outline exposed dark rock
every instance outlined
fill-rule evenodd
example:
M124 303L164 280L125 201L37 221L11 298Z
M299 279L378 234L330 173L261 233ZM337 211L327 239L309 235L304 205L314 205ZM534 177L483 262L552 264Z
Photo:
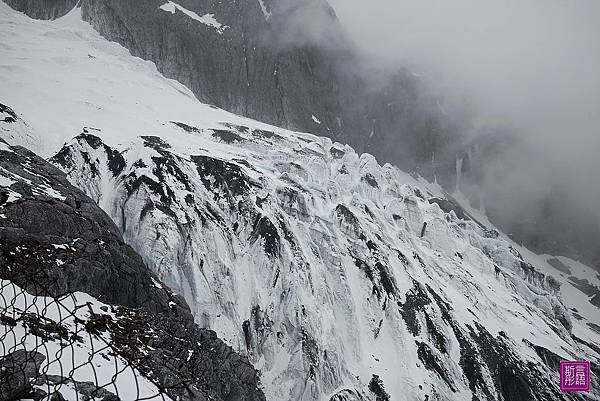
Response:
M67 168L73 163L73 157L71 149L69 146L63 146L58 153L51 158L51 162L57 165Z
M563 358L544 347L534 344L526 340L522 340L530 347L533 348L543 362L551 369L555 371L559 371L560 367L560 362Z
M539 400L572 398L571 396L560 391L553 377L546 374L534 364L527 364L515 355L501 331L497 337L493 337L483 326L476 324L477 330L471 330L471 337L476 343L480 351L481 358L485 363L491 375L497 390L502 396L504 400ZM551 359L555 357L546 353L546 357Z
M415 187L413 191L415 195L419 198L423 200L425 200L425 198L420 189Z
M171 145L169 144L161 138L156 136L141 136L141 137L144 141L144 146L147 147L154 149L160 153L162 154L162 152L166 150L171 148Z
M552 292L556 294L560 291L561 283L552 276L548 275L545 280L545 284Z
M298 246L297 241L292 230L289 229L289 228L283 219L279 219L279 226L284 236L284 238L287 242L292 250L297 250Z
M573 285L582 292L590 297L600 297L600 289L594 285L590 283L587 279L580 279L574 276L569 276L569 280Z
M343 222L349 226L354 230L358 232L359 230L359 220L349 208L344 205L340 204L336 206L335 211L337 215Z
M389 267L384 264L380 261L375 262L375 267L379 274L380 283L385 291L390 297L394 297L397 293L397 286L395 280L393 276L389 271Z
M437 203L440 209L446 213L454 212L456 216L460 219L466 220L470 220L470 219L463 209L457 204L448 199L444 198L429 198L428 200L430 204Z
M213 132L212 136L219 139L224 142L227 143L232 144L230 143L241 142L245 139L233 131L225 130L213 130Z
M342 150L332 146L329 151L333 158L338 159L342 158L345 154L346 153Z
M443 365L442 361L434 354L427 344L420 342L416 342L418 347L417 350L417 355L419 359L423 364L426 369L432 371L436 372L444 382L448 385L452 392L456 392L456 386L450 377L448 371Z
M240 133L249 134L250 132L250 128L246 126L242 125L234 124L235 123L224 122L223 125L229 128L234 131L236 131Z
M90 147L96 150L103 146L104 144L101 138L92 134L89 134L89 129L85 128L84 127L83 131L80 135L76 137L76 139L85 141Z
M252 131L252 135L258 137L270 139L271 138L280 139L281 137L273 132L271 131L262 130L258 129L256 129Z
M127 176L125 183L128 196L130 196L136 192L144 184L151 192L159 197L164 207L168 207L175 198L175 196L171 188L145 175L136 178L135 172Z
M1 206L4 217L0 222L0 278L9 280L34 295L55 297L74 292L85 292L105 303L114 305L115 320L109 315L92 315L84 327L91 333L107 333L113 340L112 345L119 355L129 361L136 361L137 367L143 375L167 388L170 396L184 400L198 399L233 400L264 400L264 396L258 388L258 375L246 358L239 355L217 338L213 331L198 328L185 301L157 280L143 263L141 257L125 244L117 228L107 215L85 195L69 184L62 172L24 148L12 147L13 152L0 151L0 166L5 170L30 182L19 181L10 187L22 196L15 201ZM21 320L31 334L46 340L63 340L72 335L68 328L33 313L25 313ZM33 194L31 186L42 186L52 188L60 197ZM78 383L81 393L94 390L88 383ZM2 325L15 326L7 317L2 317ZM179 385L182 381L187 383L187 389ZM111 394L105 394L103 399L108 401ZM92 138L90 146L98 145Z
M477 323L475 329L468 327L469 332L465 333L450 315L451 308L441 297L430 288L428 288L442 313L442 317L446 323L450 325L460 345L460 359L459 363L474 395L473 400L490 399L495 399L486 383L487 371L491 375L495 389L501 396L503 400L511 401L532 400L540 401L549 399L564 400L577 399L572 394L560 392L554 377L547 372L555 372L555 369L542 369L530 363L526 363L514 354L508 340L502 332L495 338L487 330ZM542 359L549 365L555 364L557 356L541 349L536 349ZM480 394L484 398L479 398L476 394Z
M96 151L102 147L107 159L107 166L115 178L125 169L126 162L122 154L118 151L103 143L102 139L92 134L89 134L89 128L84 128L83 133L82 133L73 139L81 144L83 142ZM73 164L73 152L71 146L63 146L57 154L51 158L51 162L66 168L70 168ZM94 177L99 176L100 172L99 172L95 162L91 160L88 152L84 151L80 152L86 163L89 167Z
M366 183L370 186L374 188L379 188L379 186L375 178L372 174L368 173L365 176L361 177L361 181L365 182Z
M424 237L424 236L426 232L427 224L429 223L425 222L424 221L421 231L420 236L421 238Z
M277 229L268 217L259 215L255 219L251 236L251 242L256 242L260 237L263 241L263 246L265 253L271 257L275 258L279 257L281 250L280 251L281 241Z
M378 252L375 252L373 256L377 258L374 262L372 261L368 262L355 255L353 257L355 266L364 272L373 285L372 292L380 300L384 294L391 298L397 297L397 285L386 264L379 260L380 256ZM368 240L367 245L371 244L370 246L372 251L377 249L375 243ZM386 305L386 300L383 305Z
M375 394L375 401L390 401L390 396L385 390L383 382L379 376L374 374L371 379L368 387L371 393Z
M590 299L590 303L595 306L599 308L600 308L600 292L596 292L596 294Z
M175 178L187 191L191 191L192 189L189 178L181 169L178 162L178 157L170 153L163 151L163 157L152 157L152 161L156 164L152 171L155 176L159 179L160 183L165 183L165 176L169 176ZM171 195L172 193L168 187L168 190Z
M33 391L32 383L39 374L39 370L46 357L40 353L34 351L30 352L23 349L18 349L4 356L0 361L0 368L2 379L0 382L0 399L8 401L24 399L29 397Z
M48 19L52 20L65 15L77 4L78 0L5 0L5 2L13 8L24 13L33 18L38 19Z
M38 315L34 313L24 313L20 319L23 326L27 328L31 333L38 337L47 341L52 340L60 341L69 339L69 330L64 326L62 324Z
M243 329L246 347L246 349L250 351L252 348L252 335L250 331L250 322L249 320L245 320L242 325L242 329Z
M172 121L173 124L181 128L185 131L189 133L194 132L200 132L200 129L197 128L181 122L176 122Z
M423 313L425 306L430 304L431 300L427 294L418 282L413 281L413 288L406 293L405 297L406 299L404 303L397 301L400 308L400 312L406 324L408 329L414 337L419 335L421 327L417 315L419 313Z
M260 185L251 180L245 173L242 167L232 163L206 156L192 156L191 159L196 165L204 186L210 191L214 193L221 191L233 197L246 194L252 188ZM211 181L210 177L214 178Z
M330 401L364 401L365 399L362 394L353 389L342 389L332 396L329 400Z
M586 323L590 329L591 329L598 334L600 334L600 325L599 325L595 323L589 322L587 323Z
M124 169L126 165L126 162L124 158L121 153L105 145L104 144L106 155L107 153L108 166L109 170L113 173L113 177L117 177Z
M300 334L301 338L301 342L303 354L303 358L308 366L309 378L313 378L316 373L316 369L318 366L320 358L319 357L319 349L318 344L315 339L310 336L305 330L301 330Z
M426 327L431 340L434 345L441 353L446 354L448 351L447 346L448 348L448 341L444 335L437 326L432 319L429 313L425 313Z
M8 116L4 117L3 121L7 123L11 123L15 122L18 118L15 112L9 107L5 105L0 103L0 113L4 114L8 114Z
M593 350L599 355L600 355L600 345L588 342L574 335L572 335L572 337L575 341L588 347Z

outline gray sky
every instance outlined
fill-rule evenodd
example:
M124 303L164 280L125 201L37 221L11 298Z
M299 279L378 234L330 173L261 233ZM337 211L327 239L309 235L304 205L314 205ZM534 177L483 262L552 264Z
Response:
M377 62L389 62L407 66L450 103L467 99L477 107L479 124L499 123L513 125L526 141L535 143L539 163L554 162L566 169L565 174L582 192L582 201L600 204L600 79L600 0L329 0L345 28L355 42ZM543 181L553 178L545 175L542 167L531 180Z

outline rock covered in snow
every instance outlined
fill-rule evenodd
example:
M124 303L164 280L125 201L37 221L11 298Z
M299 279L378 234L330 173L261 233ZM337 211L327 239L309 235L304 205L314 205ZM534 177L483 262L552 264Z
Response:
M198 127L179 122L169 122L160 137L140 136L115 149L84 133L66 145L51 161L69 173L69 178L107 209L127 239L158 275L186 297L199 324L219 332L234 348L246 353L261 372L268 398L312 400L327 396L336 399L361 399L373 394L368 384L375 373L392 399L423 397L448 400L464 398L519 400L524 394L530 399L570 399L570 394L559 392L555 364L561 359L584 357L597 361L598 353L587 341L597 336L587 324L598 313L593 311L574 329L574 321L561 299L558 279L547 275L539 261L527 257L488 223L433 186L405 174L390 165L380 166L371 155L359 155L326 139L225 123L219 128ZM108 168L116 154L126 162L118 172Z
M0 193L0 293L0 324L3 328L1 337L4 351L0 363L4 368L0 382L1 399L26 398L32 394L41 397L58 393L70 400L69 391L106 400L159 396L165 390L167 399L263 400L257 374L247 360L221 341L213 331L197 328L186 302L160 282L147 268L138 254L124 242L117 228L106 214L89 198L69 183L61 171L22 147L12 147L0 139L0 178L2 182ZM96 366L94 373L88 369L88 363Z
M268 399L375 399L389 394L391 399L518 399L518 393L533 399L570 399L573 395L559 392L556 365L558 359L598 359L598 308L590 302L589 287L547 263L552 257L536 255L510 241L462 199L451 199L438 187L388 165L379 165L375 158L326 139L272 127L198 103L184 86L160 76L153 65L131 57L127 50L102 39L73 13L50 24L27 20L15 13L8 12L0 17L23 28L13 33L13 46L0 49L4 59L18 66L20 57L32 58L31 69L20 67L6 69L7 102L48 144L41 150L80 188L105 210L152 270L188 300L197 323L214 330L235 349L246 354L259 370ZM559 257L577 279L597 287L600 281L590 268ZM60 73L69 61L69 76ZM591 388L597 388L597 372Z

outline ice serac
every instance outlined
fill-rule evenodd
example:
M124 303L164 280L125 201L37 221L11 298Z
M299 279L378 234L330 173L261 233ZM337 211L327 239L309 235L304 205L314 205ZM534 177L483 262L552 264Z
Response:
M24 148L10 146L0 139L0 321L1 354L0 399L7 400L48 396L57 399L85 399L92 394L95 399L128 400L144 398L193 400L264 400L256 372L246 358L237 354L211 331L197 327L185 301L160 282L131 247L124 243L120 233L110 218L92 200L70 184L60 170ZM110 350L103 341L111 341ZM163 397L159 388L167 389ZM94 369L87 369L86 364L94 365ZM57 300L62 297L61 308Z
M198 323L217 332L236 349L245 353L260 371L268 398L301 400L374 398L373 374L391 399L458 399L515 400L578 399L559 390L556 366L561 359L599 359L593 320L599 310L589 303L575 320L561 299L560 280L546 273L546 262L520 249L472 211L466 211L437 188L388 165L380 166L370 154L357 155L351 148L320 137L228 123L210 127L168 121L161 136L139 136L116 148L103 144L101 138L83 133L65 146L51 161L69 173L69 179L106 207L130 244L141 253L156 273L189 300ZM119 169L109 168L117 156Z
M373 153L380 162L391 162L406 171L414 171L452 191L460 174L463 192L470 196L475 205L480 201L484 178L495 155L505 155L505 145L483 144L488 153L482 164L464 155L471 146L464 134L471 131L471 117L460 112L446 113L441 99L429 94L418 75L408 71L373 67L373 60L360 54L348 40L333 10L325 0L257 0L235 1L197 0L83 0L78 2L84 19L106 38L124 46L135 56L154 62L161 73L184 84L202 101L242 115L282 127L319 134L350 145L359 152ZM534 215L525 204L521 209L527 212L515 218L510 196L510 191L489 196L484 202L491 220L511 234L516 242L523 243L539 252L559 253L595 266L600 263L600 249L594 240L600 233L600 225L588 217L588 212L562 206L569 201L569 194L558 188L559 196L549 196ZM5 0L14 8L36 18L56 18L76 5L74 0L53 0L35 1ZM456 171L456 155L465 161L460 171ZM503 141L502 135L493 134L492 141Z
M0 5L1 30L12 31L11 46L0 47L2 63L17 66L24 56L30 59L29 68L5 68L3 103L50 143L62 145L43 149L77 186L101 206L153 271L188 300L197 323L214 331L236 350L246 354L259 371L267 399L302 400L562 400L577 399L577 395L559 392L557 366L560 359L586 359L598 366L599 311L595 289L600 287L600 279L590 268L563 257L539 256L511 242L461 199L448 197L439 187L329 139L289 131L245 118L197 102L185 87L160 75L153 64L131 56L127 50L102 38L74 12L54 22L35 22ZM589 399L598 400L598 372L595 368ZM3 137L18 137L11 130L13 123L0 121ZM176 3L199 16L209 13L184 3ZM215 30L177 11L178 16ZM232 26L215 12L214 17L224 25ZM67 59L70 74L61 74Z

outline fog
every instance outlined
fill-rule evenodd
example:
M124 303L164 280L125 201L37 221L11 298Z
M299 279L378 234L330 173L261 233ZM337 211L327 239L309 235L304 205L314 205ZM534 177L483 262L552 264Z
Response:
M560 188L570 194L567 198L570 205L583 211L590 210L600 223L600 62L600 2L596 0L515 0L493 1L469 0L438 1L432 0L331 0L342 25L354 42L373 62L407 67L449 106L463 104L476 111L471 131L463 134L474 137L497 127L509 126L518 139L509 151L489 162L487 178L483 186L491 197L508 192L511 205L496 205L505 212L519 207L521 216L524 209L537 207L542 199Z
M344 27L358 45L379 60L410 66L423 80L456 97L465 95L486 107L486 119L493 121L513 121L533 134L548 137L564 137L565 130L578 132L577 136L586 140L598 140L598 129L600 102L600 2L593 0L484 1L478 0L437 1L431 0L410 1L404 0L331 0Z

